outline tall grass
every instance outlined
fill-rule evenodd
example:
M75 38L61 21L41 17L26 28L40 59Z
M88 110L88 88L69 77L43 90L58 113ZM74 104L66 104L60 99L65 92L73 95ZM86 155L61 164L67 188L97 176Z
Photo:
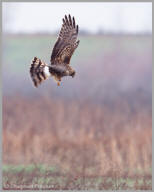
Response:
M150 174L152 155L152 138L151 134L152 130L151 113L142 109L142 107L134 113L130 113L129 105L123 104L123 108L119 107L109 110L105 105L103 106L90 103L75 102L75 101L70 102L49 98L49 97L30 99L18 96L13 98L11 97L4 98L3 103L3 163L6 164L32 164L30 163L53 165L61 169L62 172L68 171L72 174L78 175L83 174L92 176L97 175L104 175L109 173L115 169L119 170L121 175L128 173L132 175L140 172L144 174Z

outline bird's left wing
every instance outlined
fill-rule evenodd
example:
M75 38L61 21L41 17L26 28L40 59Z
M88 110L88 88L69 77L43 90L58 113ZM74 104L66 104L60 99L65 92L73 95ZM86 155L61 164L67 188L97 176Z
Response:
M69 64L70 62L71 57L74 51L77 47L79 43L79 39L77 42L78 29L78 25L75 24L75 20L73 16L73 18L71 18L70 14L67 18L66 14L64 19L63 17L63 22L59 35L58 39L54 46L51 57L51 64Z

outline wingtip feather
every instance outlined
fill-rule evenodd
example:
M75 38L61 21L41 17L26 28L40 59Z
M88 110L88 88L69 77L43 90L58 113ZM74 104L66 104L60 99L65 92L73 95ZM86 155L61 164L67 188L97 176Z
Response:
M76 28L77 34L79 30L79 26L77 24Z
M75 18L73 16L73 26L75 29Z
M69 22L72 27L72 20L70 14L69 15Z

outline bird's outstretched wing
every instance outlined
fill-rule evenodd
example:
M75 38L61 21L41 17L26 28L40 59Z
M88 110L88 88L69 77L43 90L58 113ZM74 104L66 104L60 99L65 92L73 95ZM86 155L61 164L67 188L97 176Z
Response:
M58 39L54 46L51 57L51 64L55 64L53 65L60 64L69 64L70 62L71 57L74 51L77 47L79 43L79 39L77 42L78 29L78 25L75 24L75 20L74 18L75 17L71 18L70 14L67 18L66 14L64 19L63 17L63 22L59 35Z

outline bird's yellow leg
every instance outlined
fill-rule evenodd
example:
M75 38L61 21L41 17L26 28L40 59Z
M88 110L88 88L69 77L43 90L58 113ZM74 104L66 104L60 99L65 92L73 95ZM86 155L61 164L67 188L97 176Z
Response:
M56 76L54 78L57 84L57 86L61 86L60 85L61 78L60 78Z
M57 85L58 86L60 86L60 82L58 80Z

